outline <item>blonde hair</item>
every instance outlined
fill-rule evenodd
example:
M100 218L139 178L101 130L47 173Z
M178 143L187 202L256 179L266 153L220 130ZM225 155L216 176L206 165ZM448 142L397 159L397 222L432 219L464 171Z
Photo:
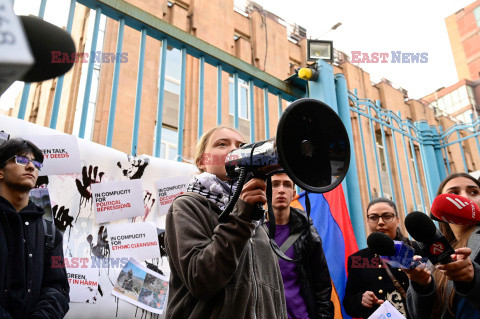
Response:
M221 129L227 129L237 133L245 140L244 136L237 130L227 126L218 126L209 130L202 135L197 144L196 147L194 160L196 165L200 172L204 173L204 170L199 167L201 165L203 156L205 152L207 146L213 133Z

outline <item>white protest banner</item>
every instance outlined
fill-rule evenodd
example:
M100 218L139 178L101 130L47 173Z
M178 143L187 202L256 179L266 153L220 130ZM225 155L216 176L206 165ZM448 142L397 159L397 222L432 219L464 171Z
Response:
M139 261L155 258L160 258L160 251L156 227L153 223L147 222L143 222L141 223L115 224L107 226L108 235L110 239L109 243L110 247L111 256L115 258L131 257Z
M120 273L116 283L112 291L112 295L124 300L153 313L162 314L166 305L166 300L168 293L168 278L143 266L131 257L129 261L125 266Z
M386 301L367 319L405 319L405 318L388 300L384 300Z
M140 179L133 180L103 183L95 183L91 185L92 193L94 200L96 221L98 224L121 219L144 215L145 211L144 209L142 185Z
M158 196L158 210L159 216L165 215L168 211L171 204L176 197L187 191L188 181L192 178L189 176L178 176L176 177L164 178L155 182L157 190Z
M81 173L81 164L78 143L76 137L71 135L55 135L54 137L51 135L19 135L23 138L30 141L42 150L44 157L43 167L39 174L40 176L51 175L57 175L77 173Z
M72 263L68 266L79 266L74 268L68 268L66 263L65 263L67 274L68 279L70 287L70 302L89 303L96 303L97 299L98 285L99 277L99 273L98 269L92 268L90 267L91 263L89 258L82 258L82 262L77 264Z

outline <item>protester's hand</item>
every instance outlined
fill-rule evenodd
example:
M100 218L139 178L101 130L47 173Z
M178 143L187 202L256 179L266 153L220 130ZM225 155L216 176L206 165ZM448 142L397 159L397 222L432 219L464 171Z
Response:
M431 273L429 269L427 269L426 264L422 263L419 264L419 265L414 268L410 269L404 269L402 270L406 273L410 280L419 284L425 286L431 283L432 279ZM422 257L417 255L413 257L415 261L421 261Z
M257 204L255 203L265 204L267 200L265 190L266 192L266 184L264 180L256 178L253 178L244 185L241 193L240 198L244 201L250 204Z
M455 250L455 254L451 256L454 260L454 262L448 264L442 265L437 265L436 268L446 275L448 280L454 281L471 282L474 278L474 268L471 260L469 256L472 252L470 248L464 247Z
M371 291L366 291L362 296L362 303L361 301L362 306L369 308L371 308L374 304L379 305L384 303L384 300L378 299L375 294Z

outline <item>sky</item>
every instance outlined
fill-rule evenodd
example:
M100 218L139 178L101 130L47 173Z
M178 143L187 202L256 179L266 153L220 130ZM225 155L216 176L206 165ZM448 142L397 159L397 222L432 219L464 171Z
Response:
M389 63L374 63L358 63L361 68L370 73L372 81L378 82L383 78L390 80L395 87L401 87L407 90L410 98L418 99L427 95L442 87L447 87L456 83L458 79L444 19L462 8L474 2L474 0L405 0L400 2L380 0L367 0L363 1L347 0L324 1L318 0L254 0L266 9L290 23L295 23L307 29L307 37L314 39L333 40L335 48L351 56L353 50L367 53L399 51L407 53L428 53L428 63ZM58 12L67 12L70 0L48 0L45 16L46 20L61 26L66 25L67 15ZM0 97L0 108L6 109L12 106L23 86L23 82L17 82ZM25 14L38 13L40 0L15 0L15 14ZM328 31L338 22L343 24L335 30ZM246 0L234 0L241 3Z
M344 0L327 1L315 0L254 0L266 10L271 12L290 23L295 23L307 29L307 37L312 39L333 40L335 48L352 56L352 51L359 51L369 53L399 51L409 53L428 53L428 63L390 63L391 55L388 63L358 63L361 68L370 73L372 82L379 82L383 77L389 80L397 87L401 87L407 90L410 98L419 99L443 87L447 87L459 81L456 71L445 22L445 18L462 8L474 2L474 0L408 0L400 1L368 0L364 1ZM328 31L338 22L343 24L335 30Z

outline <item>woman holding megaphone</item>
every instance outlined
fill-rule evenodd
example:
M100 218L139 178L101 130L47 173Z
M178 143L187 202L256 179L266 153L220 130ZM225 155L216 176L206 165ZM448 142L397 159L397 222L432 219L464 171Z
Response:
M438 265L429 269L420 266L407 273L412 283L407 293L407 309L413 318L480 318L480 228L476 222L468 223L462 222L462 225L452 223L453 217L448 222L435 218L439 223L439 228L455 251L452 262ZM454 194L463 196L465 200L469 200L480 206L480 182L469 174L463 173L456 173L449 176L442 181L437 192L437 196L441 194ZM462 200L456 203L461 206Z
M244 185L232 213L228 215L224 223L218 223L218 217L232 197L236 184L227 177L225 166L225 158L229 152L239 147L245 140L239 132L227 127L216 127L205 133L197 144L195 163L201 173L191 180L186 193L176 198L166 216L165 242L171 271L168 303L166 317L171 318L287 318L283 284L277 260L270 246L267 234L255 219L254 212L257 203L266 204L266 182L260 179L253 178Z

